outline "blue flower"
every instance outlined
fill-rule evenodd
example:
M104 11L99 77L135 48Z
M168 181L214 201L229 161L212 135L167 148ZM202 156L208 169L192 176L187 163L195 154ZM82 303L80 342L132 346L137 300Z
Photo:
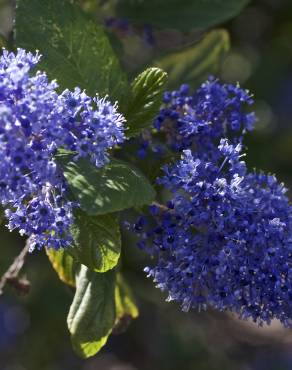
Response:
M250 318L259 324L270 323L273 318L278 318L286 327L292 324L292 275L291 271L292 255L292 210L283 184L279 184L274 176L261 173L248 173L241 157L241 144L229 144L226 139L222 139L218 147L217 161L207 161L188 150L184 150L181 161L164 168L165 176L158 180L171 195L171 201L165 206L155 205L151 207L152 221L145 219L134 230L141 236L140 246L156 258L156 265L145 269L149 277L152 277L157 287L168 293L168 299L180 302L183 310L187 311L191 308L205 309L209 306L223 311L228 310L245 319Z
M73 203L66 198L67 186L65 179L54 158L58 149L62 148L75 152L75 159L86 156L95 166L100 167L108 163L108 150L124 141L124 117L117 112L117 107L106 100L97 97L92 98L78 88L71 92L67 89L61 94L57 93L57 83L48 81L47 75L34 69L40 59L40 55L28 53L19 48L16 55L3 49L3 54L0 59L0 154L1 158L0 167L0 202L7 210L8 226L11 230L17 228L22 234L30 237L32 250L35 247L41 248L45 246L58 249L68 247L72 241L70 230L73 220Z
M210 150L217 146L220 138L232 135L236 137L247 131L252 130L255 122L255 113L247 112L246 108L253 104L253 100L247 91L231 84L222 84L217 80L213 78L209 78L207 82L203 83L199 89L190 95L190 89L188 85L182 85L179 90L165 93L163 101L164 103L160 110L160 114L156 118L154 122L154 127L159 131L163 131L167 136L168 142L173 150L182 150L196 147L197 151Z

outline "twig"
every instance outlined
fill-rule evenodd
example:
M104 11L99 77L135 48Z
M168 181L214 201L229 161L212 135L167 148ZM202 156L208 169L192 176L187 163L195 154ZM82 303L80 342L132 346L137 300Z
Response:
M168 211L168 212L172 210L166 206L155 201L150 205L156 206L159 210L164 212L167 211Z
M25 262L26 257L29 251L29 238L26 242L25 246L21 252L15 259L11 265L6 272L5 272L0 281L0 295L4 294L3 293L3 290L6 284L10 284L12 286L21 294L27 294L29 290L30 286L30 285L29 281L25 278L21 278L20 279L19 274Z

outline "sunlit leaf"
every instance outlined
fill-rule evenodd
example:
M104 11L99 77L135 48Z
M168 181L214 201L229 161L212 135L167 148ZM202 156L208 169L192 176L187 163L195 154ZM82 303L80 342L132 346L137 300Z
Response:
M136 77L132 84L132 88L125 114L127 120L127 124L129 128L127 131L127 136L131 137L137 135L144 129L150 126L152 126L154 117L157 113L162 102L162 94L167 81L167 74L162 70L158 68L149 68Z
M150 204L155 198L155 192L146 177L137 169L128 163L116 160L112 160L109 164L99 169L95 167L86 159L81 159L77 161L70 160L70 156L58 156L58 160L62 167L66 178L74 195L80 204L81 208L90 215L100 215L115 212L133 207L138 207L146 204Z
M119 98L124 92L126 85L126 78L120 67L120 64L113 51L108 39L100 25L88 18L74 2L67 0L17 0L15 27L15 35L16 45L32 51L39 50L43 56L40 68L45 70L52 79L57 79L62 89L78 86L91 94L99 93L101 95L109 94L111 98Z
M119 225L117 218L117 216L109 214L101 216L89 216L83 212L80 211L76 212L75 221L72 230L74 241L74 247L69 249L67 251L81 263L85 265L89 268L97 272L105 272L111 269L117 265L120 256L121 248L121 239Z
M116 275L115 271L109 271L105 273L97 273L82 265L76 279L76 292L67 319L68 327L71 334L71 339L73 347L77 354L85 358L95 355L105 344L111 332L114 325L116 316L115 299L115 287Z
M63 250L65 249L56 250L52 248L48 248L47 247L46 252L51 263L53 267L57 273L60 279L61 280L65 283L73 287L75 287L75 275L77 267L77 264L67 251Z

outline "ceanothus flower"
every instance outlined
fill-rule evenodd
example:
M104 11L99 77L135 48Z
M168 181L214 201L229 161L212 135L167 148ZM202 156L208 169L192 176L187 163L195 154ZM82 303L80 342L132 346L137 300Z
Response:
M125 138L123 125L125 120L123 116L117 112L117 104L113 105L108 101L105 98L101 99L97 97L91 98L78 88L76 88L73 93L66 89L59 97L59 102L57 110L61 117L60 125L53 136L58 145L77 153L75 159L82 157L89 157L92 163L97 167L101 167L108 162L108 155L107 150L123 142Z
M158 133L164 133L166 137L166 141L171 150L180 152L186 149L194 150L200 154L202 159L206 155L206 160L210 160L210 155L214 156L215 161L218 154L218 146L219 142L222 137L227 137L234 143L242 142L243 136L245 133L253 129L256 118L254 113L249 111L249 107L253 104L253 99L247 90L241 89L239 85L223 84L217 79L211 77L192 93L188 84L184 84L177 90L164 92L163 102L158 115L154 120L153 125ZM140 145L137 151L137 156L143 160L150 151L156 153L157 145L155 142L153 132L145 130L140 138ZM158 151L159 156L167 153L167 148Z
M66 199L67 184L54 158L59 148L70 150L75 154L74 160L83 157L88 157L95 166L100 167L106 164L108 160L108 150L124 141L124 117L117 112L117 107L105 99L92 98L78 88L72 92L65 90L62 94L58 94L56 90L58 86L55 81L49 81L45 73L34 70L40 59L40 55L29 53L19 48L16 54L4 50L0 60L0 202L7 210L5 214L8 219L8 228L13 229L19 229L22 234L30 236L31 248L44 246L58 248L67 247L72 241L70 234L70 227L73 221L73 203Z
M14 207L15 207L14 211L8 209L4 212L9 221L8 226L10 230L18 229L21 235L30 235L30 241L29 245L32 252L35 248L40 249L44 246L51 248L57 249L69 247L73 241L70 232L70 228L74 222L73 213L74 204L61 196L53 197L49 190L46 196L46 194L37 195L24 204L20 202L15 203Z
M189 85L183 84L178 91L164 92L163 104L157 117L154 122L154 126L158 131L162 131L166 133L169 144L173 150L178 151L195 147L197 151L210 151L218 146L220 138L228 136L230 137L252 130L255 120L255 115L246 111L247 107L253 104L253 100L247 91L231 84L222 84L217 80L211 77L197 89L194 93L190 93Z
M202 309L212 307L222 311L228 310L237 314L240 318L251 319L259 324L270 323L273 318L277 318L286 326L292 325L292 210L283 184L279 184L274 176L256 172L248 173L242 157L242 147L240 143L232 144L226 139L221 139L216 156L216 162L210 154L211 161L207 161L189 150L185 150L180 161L164 168L165 175L158 182L171 193L171 200L165 205L154 205L150 207L152 218L151 222L143 217L134 225L134 229L141 237L140 246L156 258L156 264L144 270L152 277L157 287L168 293L168 299L180 302L183 310L187 311L191 308Z

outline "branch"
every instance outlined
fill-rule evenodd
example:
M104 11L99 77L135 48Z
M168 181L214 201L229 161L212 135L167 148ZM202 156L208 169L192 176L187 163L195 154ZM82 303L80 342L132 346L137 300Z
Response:
M168 212L173 211L171 209L166 206L155 201L150 205L156 206L161 212L166 212L166 211Z
M21 252L15 259L11 265L6 272L5 272L0 281L0 295L4 294L3 293L3 290L6 284L10 284L12 286L17 290L19 294L27 294L29 290L30 286L30 285L29 281L25 278L21 278L20 279L19 274L25 262L26 257L29 251L29 239L27 239L25 246Z

